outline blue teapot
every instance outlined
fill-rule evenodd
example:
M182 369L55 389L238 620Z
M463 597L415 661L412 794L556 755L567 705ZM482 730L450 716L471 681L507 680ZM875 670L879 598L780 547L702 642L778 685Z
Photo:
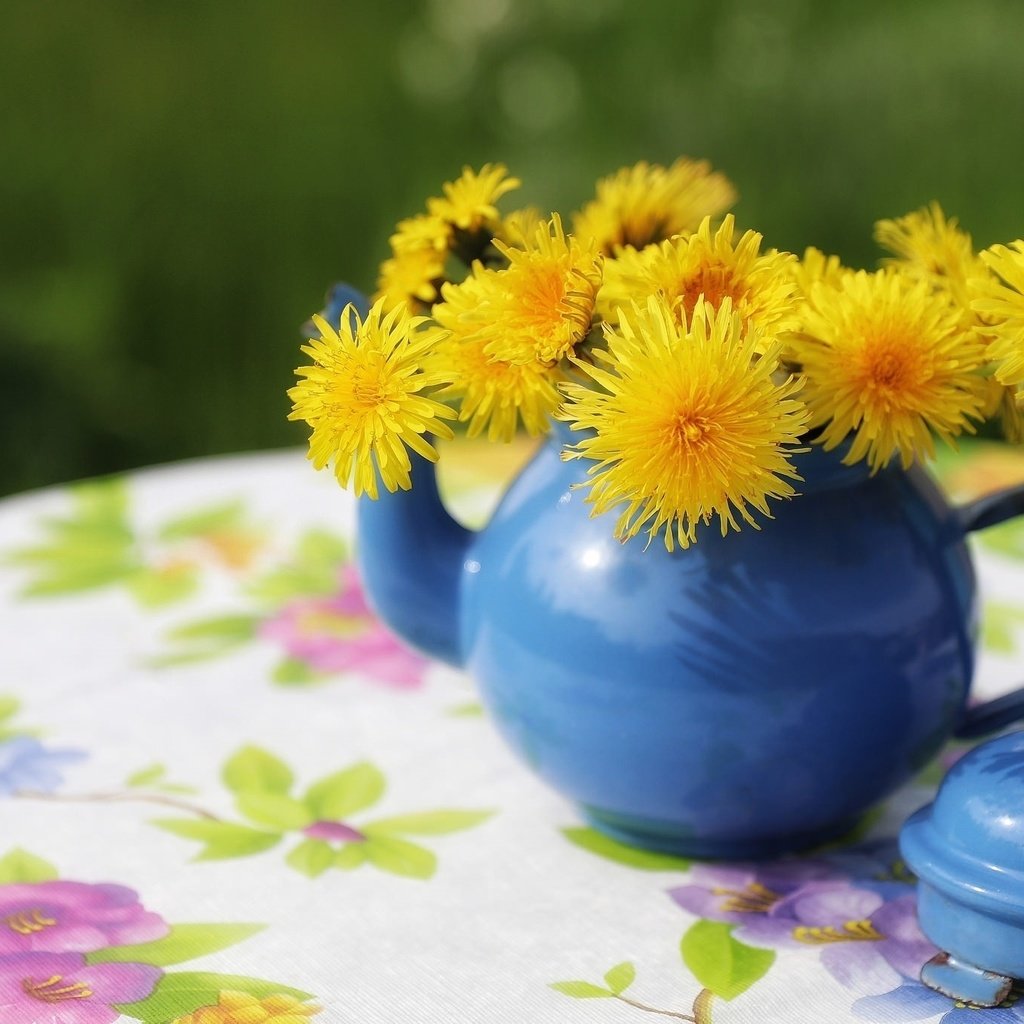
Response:
M921 981L940 992L976 1006L996 1006L1010 994L1014 979L1024 979L1024 733L1013 733L985 743L971 751L951 768L933 803L916 812L903 826L899 845L909 868L919 877L918 916L923 932L943 951L922 968Z
M414 455L413 489L359 502L359 564L372 606L407 643L471 673L500 732L536 773L577 804L594 828L624 842L694 857L761 858L822 843L849 831L868 808L919 771L953 734L975 735L1024 716L1024 693L991 705L966 708L975 659L976 587L965 534L1024 512L1024 488L1012 489L957 510L949 506L925 471L892 465L872 476L865 465L844 466L841 452L814 447L794 459L803 481L799 498L775 504L775 519L724 537L709 527L687 551L613 539L614 513L593 518L585 499L586 464L559 457L573 434L560 425L511 486L485 529L472 533L451 518L438 497L432 465Z

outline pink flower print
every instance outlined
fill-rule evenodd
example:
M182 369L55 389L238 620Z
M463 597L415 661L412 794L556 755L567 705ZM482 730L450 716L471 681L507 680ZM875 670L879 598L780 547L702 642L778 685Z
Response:
M133 963L107 963L87 965L83 956L75 953L22 953L0 957L0 1019L5 1024L111 1024L122 1016L113 1005L133 1003L149 996L163 973L158 967Z
M0 957L19 952L83 953L114 946L148 942L168 935L169 927L159 915L144 909L133 890L116 884L89 884L66 881L50 881L34 884L12 884L0 886Z
M342 822L319 820L301 830L307 838L342 844L352 842L364 842L367 838L362 832Z
M259 635L281 645L289 656L322 673L364 672L376 681L401 688L417 687L422 683L428 660L401 644L377 619L367 605L356 570L350 565L340 571L340 591L328 598L305 598L288 603L273 617L262 624Z

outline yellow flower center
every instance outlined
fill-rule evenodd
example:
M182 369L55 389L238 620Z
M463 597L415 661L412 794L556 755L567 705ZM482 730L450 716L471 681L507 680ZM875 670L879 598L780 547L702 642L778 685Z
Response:
M815 927L799 926L793 929L793 937L800 942L813 945L855 941L880 941L885 938L868 919L847 921L842 927L831 926Z
M710 436L715 430L715 424L711 423L705 416L691 413L682 413L676 419L675 423L670 426L675 442L683 449L697 448L702 450L711 440Z
M730 298L736 307L745 298L748 290L737 281L728 267L714 263L708 263L680 282L678 288L682 310L685 311L686 319L690 319L701 295L715 310L721 306L723 299Z
M36 908L26 911L22 911L7 917L3 920L11 930L22 935L30 935L44 930L58 923L56 919L46 916L42 910Z
M319 1013L321 1008L313 1004L303 1003L293 997L280 993L260 999L248 993L226 990L219 993L217 1004L200 1008L192 1013L176 1019L172 1024L304 1024Z
M913 408L922 398L922 389L927 387L933 376L932 359L915 338L897 334L883 334L869 339L859 354L858 365L854 369L854 377L863 389L863 402L881 400L884 408L889 409L895 404L904 409Z
M722 887L711 890L714 895L729 896L722 904L722 909L729 912L752 913L768 913L772 908L782 897L759 882L751 882L741 890Z
M353 362L349 378L337 381L334 394L338 401L344 404L350 411L365 414L374 414L382 403L392 396L394 388L386 377L384 361L379 353L367 354L366 362Z
M872 369L873 382L878 386L899 387L904 383L907 366L897 353L890 351L882 354L878 359Z
M63 976L56 974L44 981L34 981L30 979L22 979L22 988L29 996L42 1002L55 1003L74 999L81 1000L91 998L94 993L84 982L73 982L69 984L63 984Z
M557 328L562 319L563 313L561 305L565 297L567 268L553 263L540 269L532 276L525 278L519 300L520 315L524 324L530 324L535 330L548 331Z

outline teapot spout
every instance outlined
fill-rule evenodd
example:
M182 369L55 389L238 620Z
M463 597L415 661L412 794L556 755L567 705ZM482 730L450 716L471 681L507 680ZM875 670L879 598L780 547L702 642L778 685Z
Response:
M434 465L411 452L413 489L391 493L384 491L376 501L361 496L358 503L358 565L370 605L387 626L410 645L431 656L455 666L463 664L459 638L459 606L461 579L472 532L457 523L444 507L438 492Z

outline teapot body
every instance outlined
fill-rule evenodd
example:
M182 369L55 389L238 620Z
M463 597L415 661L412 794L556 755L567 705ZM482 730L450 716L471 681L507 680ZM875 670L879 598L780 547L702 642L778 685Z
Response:
M564 436L554 435L508 490L488 526L469 541L458 585L458 650L501 733L536 773L579 805L592 825L623 841L691 856L757 858L826 841L850 829L867 809L911 777L935 755L963 717L973 669L976 605L974 573L956 516L925 472L889 467L872 476L864 466L842 466L840 453L813 448L794 459L803 479L799 498L774 505L774 520L722 537L714 527L702 528L696 545L669 553L659 539L646 546L643 537L623 543L613 538L614 515L592 516L581 489L585 468L559 458Z

